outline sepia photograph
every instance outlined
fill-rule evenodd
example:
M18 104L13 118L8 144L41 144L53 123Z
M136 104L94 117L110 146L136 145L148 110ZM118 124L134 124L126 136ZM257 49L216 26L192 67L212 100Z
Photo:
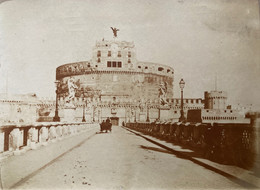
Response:
M0 0L0 189L59 189L122 190L220 189L260 189L260 0Z

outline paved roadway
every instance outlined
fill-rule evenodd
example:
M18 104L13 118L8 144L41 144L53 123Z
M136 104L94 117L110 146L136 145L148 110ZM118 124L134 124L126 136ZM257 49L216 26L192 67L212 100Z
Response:
M21 184L18 188L34 189L39 188L43 189L47 188L64 189L74 188L99 189L175 189L186 188L190 189L213 188L220 188L224 189L241 188L239 185L222 176L193 163L191 161L181 159L163 149L120 127L113 127L113 133L97 134L43 169L38 171L29 179Z

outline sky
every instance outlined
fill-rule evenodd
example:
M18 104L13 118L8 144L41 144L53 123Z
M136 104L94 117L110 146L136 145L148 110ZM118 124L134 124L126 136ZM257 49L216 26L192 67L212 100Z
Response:
M41 97L55 97L55 70L60 65L73 62L90 60L92 55L92 48L97 40L104 38L108 40L113 38L111 26L119 28L118 40L132 41L135 43L137 58L140 61L154 62L171 66L175 70L174 81L174 97L180 97L179 81L182 77L186 83L184 90L184 98L203 98L205 91L214 90L217 82L217 90L227 91L229 104L235 104L239 103L246 105L252 104L260 108L260 37L259 0L141 0L24 0L12 0L6 1L2 0L0 6L0 93L8 92L14 94L35 93Z

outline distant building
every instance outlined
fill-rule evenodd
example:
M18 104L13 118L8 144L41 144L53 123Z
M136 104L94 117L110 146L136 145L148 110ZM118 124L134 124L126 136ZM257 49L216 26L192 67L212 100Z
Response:
M186 119L187 117L188 110L192 110L203 109L204 107L204 100L201 98L185 98L183 99L183 103L184 115ZM181 99L179 98L175 98L171 100L170 101L172 117L169 119L175 120L173 121L178 121L181 115L180 110L181 112Z
M146 62L141 62L136 59L136 55L135 46L133 42L110 40L97 41L93 49L92 59L89 61L71 63L59 66L56 70L56 79L60 82L59 95L60 115L63 120L64 114L64 109L68 100L69 93L68 88L68 80L73 79L77 87L73 104L81 107L76 106L75 111L75 120L80 121L83 116L82 104L86 103L87 108L85 113L88 121L100 121L110 117L114 124L130 121L146 121L149 116L150 121L157 119L160 115L159 111L161 107L169 110L170 106L166 101L173 98L173 80L174 72L173 68L161 64Z
M223 91L215 91L207 92L207 90L204 94L205 103L204 108L207 109L226 109L227 105L227 93Z
M212 91L210 92L205 92L204 95L204 108L202 109L188 110L187 117L187 121L191 122L210 123L250 123L250 119L246 118L244 113L241 113L241 111L237 109L230 109L232 108L229 104L227 107L227 93L222 91Z
M44 121L50 121L52 118L53 113L50 112L54 112L55 104L54 100L46 99L40 99L35 95L37 94L22 94L18 95L4 94L0 94L0 123L18 123Z
M75 121L81 121L84 113L88 121L98 121L100 122L110 116L113 123L117 125L118 123L139 121L141 122L158 120L172 120L177 121L180 117L180 109L181 100L177 98L173 99L173 90L174 72L173 68L165 65L154 63L137 61L136 57L135 44L131 42L112 40L104 40L98 41L94 47L91 60L67 64L59 66L56 70L56 79L61 83L58 89L59 105L59 112L62 120L65 118L66 102L71 101L75 107ZM191 113L200 113L199 120L205 122L242 122L243 118L242 114L235 110L229 109L227 103L227 93L223 91L212 91L204 93L204 99L200 98L194 99L184 98L184 114L186 118L191 119ZM68 99L69 95L68 82L72 80L76 86L75 96L72 101ZM84 111L84 105L86 110Z

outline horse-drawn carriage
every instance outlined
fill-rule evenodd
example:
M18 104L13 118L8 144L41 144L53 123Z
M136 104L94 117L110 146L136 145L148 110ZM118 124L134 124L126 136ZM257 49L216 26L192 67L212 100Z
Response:
M112 129L112 122L111 124L110 120L107 119L105 123L103 119L103 121L100 125L100 132L101 132L105 131L107 134L107 131L110 131L111 133Z

